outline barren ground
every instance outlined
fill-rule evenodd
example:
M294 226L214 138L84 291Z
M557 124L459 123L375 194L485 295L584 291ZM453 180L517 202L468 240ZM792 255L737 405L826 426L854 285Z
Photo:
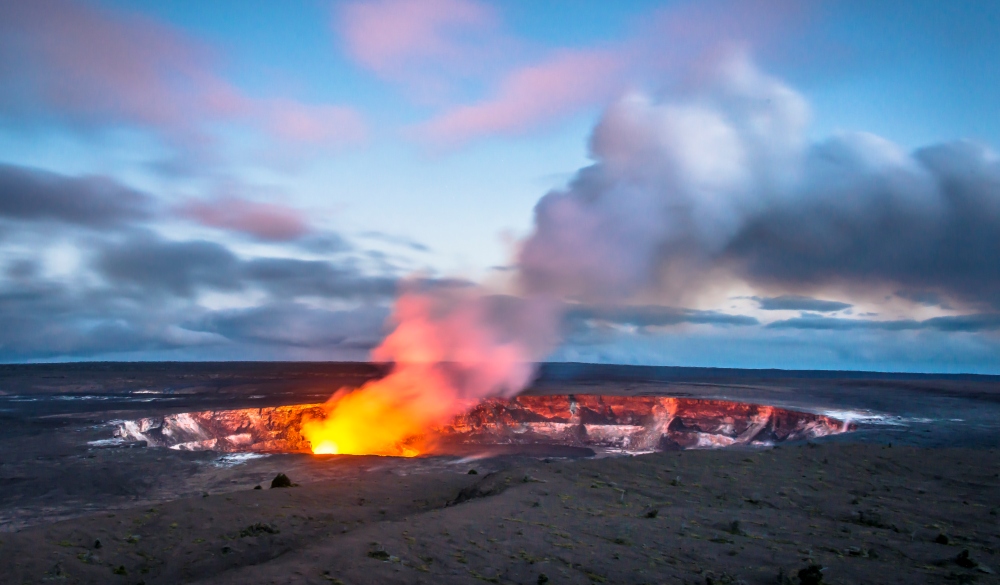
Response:
M497 583L648 583L775 583L781 569L790 575L811 564L823 565L825 583L997 583L993 567L1000 569L1000 522L997 515L1000 501L1000 458L995 451L940 450L872 445L800 445L765 451L698 451L595 460L493 460L477 476L456 469L401 475L405 470L381 467L371 458L334 457L327 461L344 476L291 488L255 490L248 487L216 495L189 497L153 506L95 514L0 536L0 572L9 583L34 583L57 579L70 583L467 583L479 580ZM956 562L963 549L969 551L972 567Z
M86 441L107 437L109 419L211 405L244 406L262 391L249 376L236 393L217 387L187 394L182 404L138 404L128 400L129 385L88 382L87 395L108 392L109 399L0 403L0 582L7 583L543 583L781 583L799 583L798 571L812 565L823 566L822 583L997 583L1000 569L1000 454L996 451L997 383L993 380L761 380L601 381L585 385L588 392L659 393L764 401L814 410L853 408L898 417L892 425L866 425L855 435L764 450L689 451L600 459L489 457L481 459L273 456L235 464L214 453L183 453L162 449L93 449ZM8 396L74 395L48 387L41 392L26 377L1 389ZM575 381L542 381L533 392L564 392ZM267 489L277 472L286 472L299 487Z

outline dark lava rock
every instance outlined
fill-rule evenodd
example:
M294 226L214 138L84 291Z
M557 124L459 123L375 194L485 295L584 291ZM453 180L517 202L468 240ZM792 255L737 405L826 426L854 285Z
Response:
M100 549L102 546L102 544L100 540L98 539L96 539L93 546L94 549Z
M823 582L822 566L814 564L798 571L799 580L801 585L821 585Z
M547 575L543 573L542 573L538 575L537 584L539 585L543 585L549 582L549 579Z
M384 561L388 561L390 557L389 553L384 550L375 550L367 552L367 556L375 559Z
M446 505L453 506L471 500L496 495L506 490L509 486L508 478L502 478L498 473L490 473L485 476L475 484L462 489L452 501Z
M934 540L935 543L946 545L949 544L950 540L948 536L942 533L941 532Z
M867 510L857 512L857 520L859 524L866 526L878 528L890 528L891 526L885 522L881 514L874 510Z
M264 534L276 534L280 532L276 527L270 524L258 522L241 530L239 535L241 538L250 537L255 537Z
M468 471L468 475L476 475L478 474L477 470L473 469L471 469Z
M964 568L976 568L978 565L978 563L970 557L970 553L968 549L963 549L955 559L955 563L960 566Z
M279 473L272 481L270 486L272 489L277 488L284 488L297 487L298 484L294 484L287 475L283 473Z
M257 485L252 489L257 490L261 490L262 488L262 486L261 485Z
M659 510L660 509L654 508L649 510L645 513L645 518L655 518L658 516Z
M775 580L775 585L793 585L792 580L785 571L784 568L780 568L777 576Z
M718 576L711 572L708 572L705 577L705 585L746 585L746 582L728 573L724 572Z

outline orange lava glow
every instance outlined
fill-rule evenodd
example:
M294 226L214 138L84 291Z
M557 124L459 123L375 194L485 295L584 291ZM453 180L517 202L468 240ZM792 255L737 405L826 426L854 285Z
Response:
M428 429L452 418L461 407L451 398L424 391L430 385L437 385L435 368L410 365L392 373L384 379L372 382L353 392L339 392L326 404L327 418L305 421L301 429L302 435L310 442L314 454L364 454L412 457L421 454L423 448L418 439Z
M376 360L393 362L393 369L385 378L371 382L354 391L340 390L324 406L326 418L305 420L300 431L316 454L416 456L428 450L422 439L430 429L451 422L455 416L471 410L484 398L491 396L511 397L524 388L533 373L532 357L519 342L502 337L489 322L484 304L479 297L457 293L450 296L405 294L398 300L394 313L396 328L372 354Z

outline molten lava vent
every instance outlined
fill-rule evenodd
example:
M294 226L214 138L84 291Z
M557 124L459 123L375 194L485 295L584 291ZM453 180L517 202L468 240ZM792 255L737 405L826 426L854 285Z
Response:
M554 445L626 452L729 447L734 445L769 446L783 441L808 439L852 431L854 425L825 416L766 406L726 401L675 398L586 395L523 396L510 400L489 399L447 425L412 438L412 444L423 445L422 454L444 454L468 450L470 446L515 446ZM119 422L114 435L123 440L144 441L150 446L189 450L212 450L224 452L313 452L313 447L301 432L303 422L324 416L324 405L311 404L265 408L194 412Z

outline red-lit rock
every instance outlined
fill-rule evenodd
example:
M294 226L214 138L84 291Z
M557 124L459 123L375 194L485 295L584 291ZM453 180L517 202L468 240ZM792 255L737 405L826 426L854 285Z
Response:
M495 445L521 445L542 444L600 448L633 452L749 445L765 446L789 440L802 440L846 432L854 427L829 417L767 406L725 401L643 396L561 395L557 396L523 396L511 400L489 399L455 420L452 424L431 431L423 442L438 445L438 451L447 452L448 444ZM195 412L120 422L114 436L131 441L147 441L150 447L230 452L311 452L311 446L299 432L304 419L323 417L323 405L312 404L264 408Z

